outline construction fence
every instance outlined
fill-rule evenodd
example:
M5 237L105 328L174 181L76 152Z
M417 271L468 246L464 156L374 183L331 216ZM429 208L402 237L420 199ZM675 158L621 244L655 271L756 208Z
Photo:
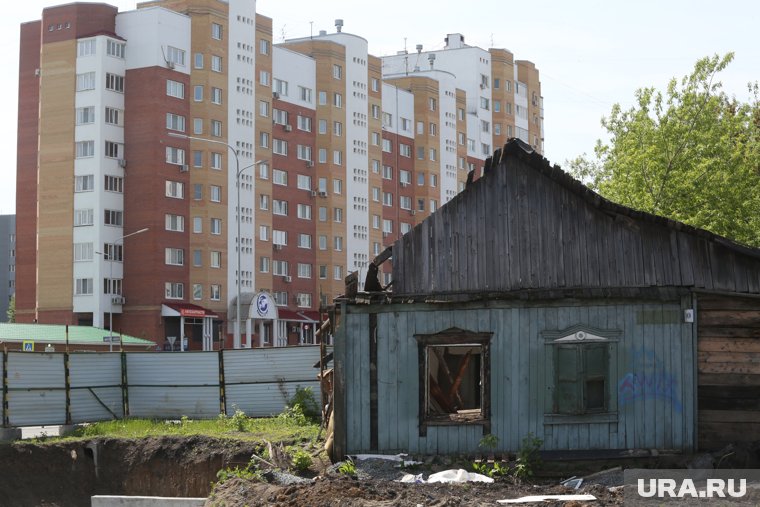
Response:
M4 427L70 424L131 417L177 419L183 416L199 419L215 418L221 413L232 414L238 409L253 417L265 417L281 412L298 387L312 387L316 400L320 399L319 369L313 367L320 359L320 346L247 349L161 354L149 352L75 352L69 353L3 352L0 367L3 394L2 421Z

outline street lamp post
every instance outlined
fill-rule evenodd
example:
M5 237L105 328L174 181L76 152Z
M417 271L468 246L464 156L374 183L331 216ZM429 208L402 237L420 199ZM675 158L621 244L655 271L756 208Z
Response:
M243 171L260 164L265 160L259 160L248 166L240 168L240 166L237 150L231 145L223 141L216 140L182 134L174 132L168 132L168 136L184 139L202 141L226 146L231 151L234 156L236 164L236 182L237 204L236 208L237 230L237 275L236 280L237 286L236 309L236 326L234 331L233 348L241 348L241 297L242 293L241 288L242 277L241 266L241 252L242 248L241 233L241 214L240 191L240 177Z
M109 279L109 291L111 295L111 299L109 307L109 352L113 352L113 307L114 287L113 270L114 258L117 248L119 242L129 237L146 232L150 228L144 228L137 231L122 236L115 241L111 252L108 253L109 257L110 272ZM123 280L122 282L122 293L123 291ZM122 281L123 279L123 273L122 275Z

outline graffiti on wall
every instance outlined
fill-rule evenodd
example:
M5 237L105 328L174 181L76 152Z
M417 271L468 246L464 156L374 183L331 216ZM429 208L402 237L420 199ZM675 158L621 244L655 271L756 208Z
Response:
M679 379L670 372L668 367L658 358L654 350L646 349L635 353L631 370L622 377L618 384L618 396L620 405L632 404L640 400L661 400L672 405L673 409L678 412L682 412L682 405L679 396Z

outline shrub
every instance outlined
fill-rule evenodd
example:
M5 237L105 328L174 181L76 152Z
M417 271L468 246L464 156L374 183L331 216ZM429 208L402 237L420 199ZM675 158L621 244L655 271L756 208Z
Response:
M313 461L311 455L306 451L302 449L293 449L290 454L293 462L293 466L300 472L305 472L311 466Z
M321 418L321 413L320 406L311 387L304 387L298 386L293 396L287 401L287 407L293 408L297 405L301 406L302 413L308 418L317 421Z
M541 460L539 450L544 441L530 433L522 440L522 444L517 454L517 458L514 473L515 476L522 479L526 479L532 477L537 468L541 465Z
M341 464L338 468L338 472L342 474L350 476L355 477L357 472L355 463L349 459Z

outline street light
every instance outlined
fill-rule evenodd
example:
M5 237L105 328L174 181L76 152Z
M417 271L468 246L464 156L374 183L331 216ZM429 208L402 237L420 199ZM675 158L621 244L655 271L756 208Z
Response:
M237 150L227 142L182 134L175 132L167 132L170 137L207 142L226 146L230 150L234 156L236 164L236 182L237 204L236 216L237 220L237 287L236 310L236 326L233 341L233 348L241 348L241 287L242 283L241 260L242 241L241 240L241 213L240 190L240 176L245 170L265 162L265 160L259 160L248 166L240 168L240 166Z
M111 253L105 252L109 257L110 274L109 277L109 291L111 295L111 299L109 307L109 352L113 352L113 299L114 289L113 268L114 258L117 248L118 243L126 238L149 231L149 228L144 228L139 230L122 236L115 241ZM122 293L123 291L123 284L122 286ZM123 279L123 273L122 275L122 281Z

